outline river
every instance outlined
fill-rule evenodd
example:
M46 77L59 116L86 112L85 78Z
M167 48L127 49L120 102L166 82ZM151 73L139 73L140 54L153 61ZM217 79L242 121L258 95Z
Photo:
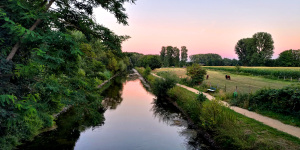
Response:
M60 116L56 122L57 128L53 130L45 132L37 136L31 142L26 142L22 145L17 149L37 149L46 150L50 149L61 150L67 150L71 149L80 150L96 150L100 149L107 150L156 150L154 149L167 150L198 149L211 149L200 137L195 130L189 127L185 118L175 107L166 100L161 99L157 100L155 96L146 90L140 80L134 74L126 77L119 77L111 81L110 86L101 93L104 97L102 104L105 108L104 112L101 108L92 114L87 107L92 106L76 106ZM89 115L82 115L89 111Z

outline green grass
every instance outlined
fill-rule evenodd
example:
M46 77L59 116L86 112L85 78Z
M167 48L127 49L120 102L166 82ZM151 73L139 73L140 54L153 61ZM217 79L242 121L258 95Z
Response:
M300 149L300 139L270 127L259 122L253 119L251 119L235 112L227 107L221 105L219 101L206 101L202 104L196 100L197 94L177 86L168 91L168 95L187 113L200 128L204 128L210 131L217 142L225 149L282 149ZM182 74L182 69L176 67L176 74Z
M240 69L239 73L243 74L248 75L262 76L267 78L284 80L289 81L291 81L291 77L293 82L300 82L300 67L243 67L243 65ZM203 67L209 69L227 71L233 73L237 73L237 71L235 67L233 66L205 66Z
M190 117L202 128L209 130L213 133L214 139L225 149L280 149L300 149L300 139L272 128L257 121L246 117L233 111L217 102L205 101L202 105L196 101L196 94L185 89L180 87L175 87L168 92L168 93L171 98L175 100L180 107L187 112Z
M238 94L254 93L258 90L263 88L280 89L286 86L293 84L299 84L295 83L286 81L269 79L261 77L255 76L248 76L236 74L230 74L229 72L223 71L207 70L207 74L209 74L209 79L207 80L205 79L202 85L198 86L194 86L193 88L206 92L210 86L217 88L217 91L214 93L209 93L213 96L224 101L230 102L233 96L233 93L237 87ZM269 117L279 120L284 123L296 126L299 126L300 122L300 118L296 118L291 116L283 115L278 113L267 111L262 111L254 110L256 112ZM165 71L169 71L174 73L180 77L186 77L186 68L161 68L153 71L153 73L156 73ZM226 74L231 76L231 80L226 80L225 77ZM232 67L226 67L229 68L234 68ZM225 84L226 86L226 92L225 89Z
M290 82L268 79L260 77L252 76L239 75L235 74L231 74L227 72L210 70L207 70L207 74L209 75L209 79L208 80L204 80L203 84L207 86L204 87L209 87L211 86L223 91L223 92L228 93L232 94L236 89L237 86L237 89L238 93L249 93L257 91L259 89L266 88L270 88L277 89L282 88L291 84ZM186 72L186 68L161 68L153 71L153 73L156 73L164 71L169 71L175 73L177 76L182 77L187 77ZM231 80L226 80L225 77L226 74L231 76ZM225 91L225 84L226 86L226 92Z

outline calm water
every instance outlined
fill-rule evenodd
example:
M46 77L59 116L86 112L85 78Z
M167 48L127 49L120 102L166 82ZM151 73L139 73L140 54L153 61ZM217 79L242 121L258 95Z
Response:
M123 80L115 80L109 88L102 93L105 97L102 103L106 110L103 116L100 110L98 114L82 115L85 111L83 106L79 107L75 107L66 113L60 116L57 122L58 128L52 131L46 132L38 136L33 141L24 144L18 149L55 149L96 150L100 149L107 150L153 150L157 149L166 150L197 149L210 149L199 137L193 129L189 129L187 123L178 110L164 100L156 100L154 95L145 90L139 79L133 78L124 81L125 77Z

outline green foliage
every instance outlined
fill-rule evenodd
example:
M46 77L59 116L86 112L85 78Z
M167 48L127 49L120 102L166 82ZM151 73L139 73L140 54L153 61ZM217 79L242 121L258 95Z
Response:
M162 65L161 60L160 62L160 57L157 55L145 55L141 57L139 61L140 66L146 68L148 65L152 70L156 68L160 68Z
M240 72L241 68L242 67L237 64L235 67L236 72Z
M202 126L211 130L215 129L214 128L227 126L228 127L232 127L234 126L236 121L236 117L228 107L223 106L220 100L211 100L213 101L208 101L204 102L201 110L201 114L200 118Z
M238 56L243 65L258 66L266 65L266 64L271 58L273 54L274 44L271 34L264 32L258 32L253 35L252 38L246 38L240 39L237 43L235 47L235 52Z
M300 50L291 50L293 49L284 51L279 54L279 58L276 60L276 64L277 66L292 67L300 67Z
M203 65L210 66L221 66L223 65L222 58L220 55L216 54L209 53L207 54L201 54L191 55L190 58L191 62Z
M251 110L256 111L268 111L295 118L300 118L300 86L298 85L296 86L290 86L280 89L263 89L258 91L254 94L242 94L237 97L238 98L231 100L232 104L241 107ZM299 126L299 124L296 125Z
M152 70L151 69L149 66L147 66L143 73L143 76L147 77L148 76L149 76Z
M156 78L152 86L153 90L153 93L158 97L162 97L167 95L167 91L176 85L177 81L178 83L177 76L174 74L169 73L169 75L168 76L164 76L164 78Z
M263 76L267 78L276 79L280 78L281 79L286 78L286 79L290 78L295 79L299 79L300 75L300 73L299 68L295 68L277 67L241 67L240 69L240 73L257 76ZM233 67L225 67L209 66L205 66L204 68L216 70L226 71L228 72L235 73L236 71L237 70Z
M194 64L191 66L187 67L187 75L189 75L191 77L192 81L192 82L194 85L199 84L201 84L204 79L204 77L206 74L206 70L198 64Z
M177 47L169 46L165 47L163 46L161 51L160 54L160 59L164 67L175 66L179 66L180 64L180 51ZM185 59L185 55L187 58L187 51L184 45L182 48L184 47L185 48L183 53L184 54L182 58Z
M53 126L55 118L52 115L61 111L63 107L70 105L91 105L95 106L95 110L99 109L101 105L101 97L99 93L98 85L118 71L125 71L129 62L128 58L122 56L121 49L121 42L129 38L128 36L117 36L109 29L95 23L92 17L94 7L101 6L115 15L120 23L127 24L127 16L124 12L123 4L127 2L133 3L135 0L115 1L115 0L107 2L90 0L88 1L66 1L56 0L53 4L57 8L46 10L45 4L49 2L42 0L31 1L17 0L12 0L8 1L0 1L0 10L0 47L1 51L0 58L0 135L0 149L12 149L22 141L30 139L37 134L44 128ZM20 45L11 62L6 60L7 56L18 41L20 41ZM40 23L35 27L29 30L37 19L41 19ZM110 72L106 69L112 69Z
M207 100L208 100L206 96L201 92L200 91L197 97L197 100L202 103L203 102Z
M188 51L186 47L187 46L182 46L181 49L181 56L180 54L181 58L181 66L185 66L187 61L188 55L187 53Z

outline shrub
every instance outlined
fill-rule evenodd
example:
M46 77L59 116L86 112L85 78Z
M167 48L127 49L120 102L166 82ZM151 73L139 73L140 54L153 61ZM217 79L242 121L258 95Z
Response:
M203 102L207 100L207 97L201 92L200 92L197 97L197 100L202 103Z
M170 74L163 79L164 78L156 78L153 84L153 93L158 97L162 97L167 95L167 91L173 87L175 86L178 81L176 75L170 73Z
M199 84L201 84L204 79L204 75L206 75L206 70L203 68L198 64L194 64L191 66L187 67L187 75L189 75L191 77L192 81L192 82L194 85Z
M148 65L145 70L143 72L143 76L146 77L149 75L150 75L151 71L151 69Z

